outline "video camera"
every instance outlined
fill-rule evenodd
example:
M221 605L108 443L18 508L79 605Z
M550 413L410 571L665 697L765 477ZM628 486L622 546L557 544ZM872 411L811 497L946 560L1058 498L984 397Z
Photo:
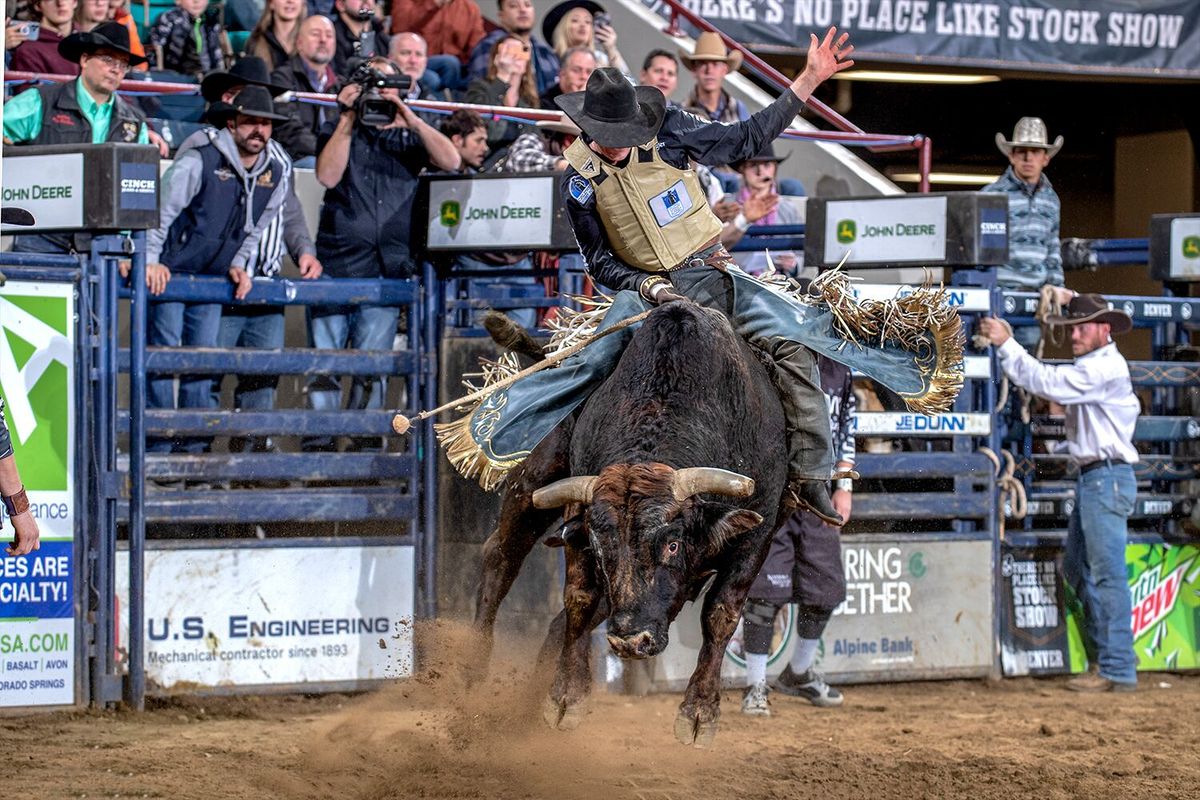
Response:
M385 127L394 121L397 109L392 101L382 96L382 90L390 88L398 89L402 99L412 88L412 77L402 74L392 75L379 71L367 60L363 60L352 69L348 82L360 85L362 89L355 107L358 121L364 125L372 127Z

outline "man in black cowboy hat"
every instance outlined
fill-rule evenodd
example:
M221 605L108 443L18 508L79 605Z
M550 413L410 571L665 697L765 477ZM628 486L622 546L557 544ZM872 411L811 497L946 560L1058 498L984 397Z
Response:
M147 280L152 294L161 294L174 273L226 275L236 286L234 297L242 300L253 286L246 265L256 254L265 223L277 215L290 194L291 165L285 154L268 147L274 123L287 118L276 113L267 88L253 85L243 88L227 109L214 120L223 127L203 129L204 138L188 137L162 181L160 227L147 233ZM166 302L151 305L149 344L160 346L214 347L217 343L222 304ZM211 408L211 376L186 376L180 379L179 408ZM173 379L169 376L150 376L148 407L174 408ZM203 452L209 443L202 438L183 441L156 440L147 443L149 452Z
M59 44L59 54L81 67L80 75L75 81L38 86L17 96L3 106L4 137L7 143L38 145L71 144L97 144L107 142L149 143L147 126L142 112L115 93L129 68L147 60L130 52L128 30L117 22L103 22L91 31L71 34ZM43 234L16 237L14 250L30 252L86 252L91 238L80 234Z
M555 102L581 128L583 135L563 153L570 165L563 178L568 214L592 277L609 290L635 290L652 303L688 299L726 312L738 330L775 360L789 432L789 477L793 500L836 526L843 521L831 503L826 484L833 470L827 407L817 380L814 353L785 335L778 320L757 318L747 299L751 294L733 290L729 255L720 243L721 223L711 211L688 160L710 165L741 161L758 153L792 121L817 86L834 74L852 65L848 35L831 28L820 43L813 34L805 69L777 101L743 122L715 125L666 104L661 91L651 86L633 87L619 71L607 67L594 71L584 91L559 96Z
M1055 289L1056 301L1068 303L1066 316L1047 316L1048 324L1069 326L1074 363L1047 366L1030 355L1013 337L1009 324L993 317L980 320L979 331L997 349L1003 369L1012 382L1037 395L1065 406L1068 453L1079 469L1074 509L1071 515L1064 562L1064 576L1084 605L1086 628L1085 644L1092 670L1069 680L1066 687L1076 691L1131 691L1137 688L1136 663L1131 630L1131 603L1126 567L1127 519L1134 507L1137 489L1132 465L1140 459L1132 441L1140 404L1132 388L1128 366L1110 337L1129 331L1133 325L1127 313L1113 310L1099 294L1075 295L1067 289Z

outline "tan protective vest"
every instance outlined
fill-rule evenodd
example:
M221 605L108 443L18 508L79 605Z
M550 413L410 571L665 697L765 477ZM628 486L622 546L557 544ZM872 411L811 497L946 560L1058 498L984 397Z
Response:
M681 170L661 160L657 138L642 146L633 148L626 167L614 166L592 151L582 139L577 139L564 153L564 157L594 188L598 212L614 251L626 264L648 272L662 272L674 269L721 234L722 225L709 208L706 196L693 169Z

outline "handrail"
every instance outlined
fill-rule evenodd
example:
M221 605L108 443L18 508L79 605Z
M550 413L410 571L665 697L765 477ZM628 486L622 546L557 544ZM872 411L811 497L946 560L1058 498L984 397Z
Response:
M728 47L736 50L743 55L745 63L781 90L787 88L791 83L784 75L708 21L694 13L678 0L660 0L671 12L670 22L663 32L675 37L681 36L683 32L679 25L680 17L703 31L717 33ZM910 136L891 136L887 138L901 141L895 144L868 146L874 153L908 147L919 151L918 168L920 175L919 190L922 194L929 192L929 177L931 170L931 140L923 135L918 134ZM811 96L805 104L813 109L828 123L844 134L854 134L862 136L880 136L868 134L827 105ZM902 144L903 140L909 140L910 144Z

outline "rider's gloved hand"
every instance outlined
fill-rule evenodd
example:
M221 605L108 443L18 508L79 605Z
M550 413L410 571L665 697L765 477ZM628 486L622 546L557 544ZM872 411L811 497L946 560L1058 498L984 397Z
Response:
M643 297L650 302L660 305L670 302L688 299L677 293L674 287L666 278L654 276L644 281L639 290Z

